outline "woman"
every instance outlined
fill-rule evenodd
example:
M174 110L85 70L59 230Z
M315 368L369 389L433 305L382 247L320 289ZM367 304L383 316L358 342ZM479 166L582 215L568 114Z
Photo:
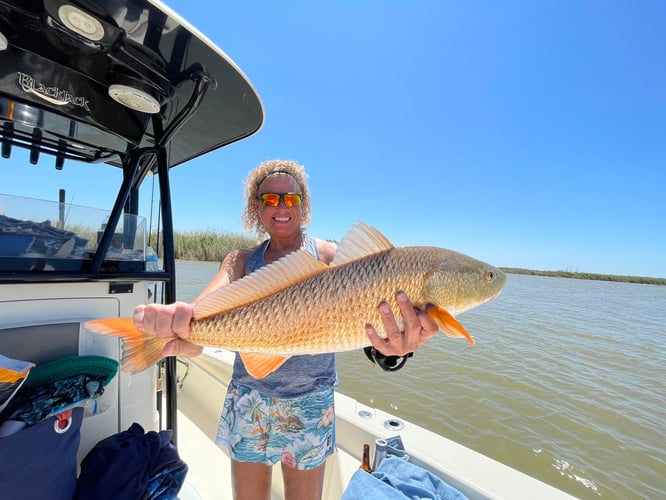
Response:
M333 451L336 443L333 419L334 386L336 378L334 353L315 355L293 356L277 370L259 381L248 374L241 359L237 354L218 430L217 443L228 447L231 460L232 482L234 499L270 499L272 465L281 461L286 499L321 499L326 459ZM246 181L246 206L242 218L246 228L268 238L255 248L234 250L227 255L214 278L195 300L246 275L296 250L306 250L325 263L331 263L336 253L336 243L318 239L304 233L303 229L311 220L311 207L304 167L292 161L271 160L263 163L250 172ZM424 313L414 309L404 293L398 291L397 298L405 330L401 331L390 307L386 303L378 304L388 338L381 339L373 326L367 324L366 331L373 348L365 352L387 370L400 368L415 349L439 331L435 322ZM188 336L193 304L178 302L170 305L154 304L136 307L133 321L142 330L159 336L176 338L164 350L164 355L197 356L203 348L178 340Z

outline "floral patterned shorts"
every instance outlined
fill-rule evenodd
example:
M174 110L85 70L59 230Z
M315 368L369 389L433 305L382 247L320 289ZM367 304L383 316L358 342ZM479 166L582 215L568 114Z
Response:
M269 466L280 462L292 468L302 470L313 469L321 465L333 451L335 446L334 405L334 388L327 389L295 398L284 399L262 395L259 391L232 382L228 388L216 438L217 444L227 446L232 459L242 462L264 463Z

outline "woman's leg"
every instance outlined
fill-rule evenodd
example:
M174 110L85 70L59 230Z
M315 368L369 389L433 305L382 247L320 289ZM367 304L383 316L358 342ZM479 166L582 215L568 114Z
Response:
M322 497L326 462L316 468L307 470L297 470L282 463L282 470L284 482L285 496L285 500L320 500Z
M231 459L231 469L233 496L234 500L270 500L271 492L272 467L266 465L261 463L241 462Z

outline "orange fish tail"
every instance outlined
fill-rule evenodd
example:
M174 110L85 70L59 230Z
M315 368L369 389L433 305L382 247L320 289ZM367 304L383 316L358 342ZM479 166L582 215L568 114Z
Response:
M88 321L83 326L89 330L96 333L120 337L123 341L123 353L121 363L123 372L137 373L145 370L158 362L164 357L162 352L167 343L173 339L157 337L143 332L136 328L131 318L109 318Z

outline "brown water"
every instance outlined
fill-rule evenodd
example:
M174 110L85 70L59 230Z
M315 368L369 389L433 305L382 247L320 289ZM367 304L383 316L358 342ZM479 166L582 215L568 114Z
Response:
M423 345L400 373L386 373L372 366L360 351L339 354L340 392L420 425L583 499L666 498L666 286L644 285L517 275L511 275L500 298L458 317L478 343L474 345L440 336ZM208 282L218 268L216 263L177 261L179 300L191 300Z

